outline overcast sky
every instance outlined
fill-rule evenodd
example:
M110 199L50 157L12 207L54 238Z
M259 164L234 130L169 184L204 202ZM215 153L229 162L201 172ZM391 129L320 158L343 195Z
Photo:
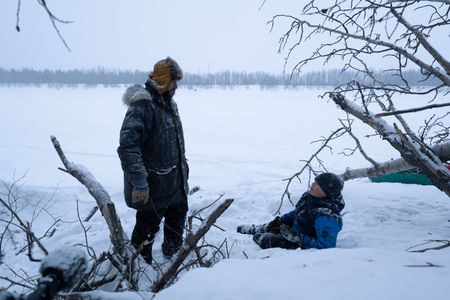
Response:
M263 0L173 0L169 1L139 0L116 1L104 0L83 0L47 1L49 7L56 16L64 20L71 20L73 24L59 25L60 30L72 51L67 51L55 32L45 11L33 0L22 1L20 15L20 33L15 31L16 19L17 1L3 0L0 5L0 31L1 45L0 68L17 68L28 67L43 69L91 68L101 66L111 69L133 69L147 70L153 66L154 62L169 55L178 61L185 71L200 72L228 70L266 71L278 73L283 70L284 54L277 54L280 31L270 32L270 27L266 23L275 13L291 13L300 7L302 1L288 0L268 0L260 10Z
M0 66L4 68L67 69L77 68L88 69L100 66L110 69L132 70L137 69L145 71L152 69L153 64L160 59L170 56L177 60L183 69L188 72L211 72L224 70L282 72L284 67L284 60L287 52L278 53L278 40L289 27L287 20L277 22L273 32L267 23L275 14L289 14L298 16L307 1L291 0L219 0L132 0L122 1L100 0L46 0L47 4L54 14L61 19L74 22L70 24L59 24L59 29L72 51L66 49L56 33L45 11L36 0L21 1L20 22L21 33L15 32L17 0L1 0L0 5L0 43L1 47ZM288 73L301 56L309 55L328 35L317 36L297 48L286 68ZM445 27L429 39L445 57L448 51L449 28ZM372 55L366 59L374 68L396 67L398 63L396 59ZM429 15L413 11L413 15L408 16L409 21L418 24L428 23ZM321 64L308 64L304 71L319 70L323 68ZM330 62L326 67L342 67L342 60ZM321 0L320 4L326 6L335 0ZM423 54L428 64L432 61L428 54ZM381 24L381 34L384 34L384 24Z

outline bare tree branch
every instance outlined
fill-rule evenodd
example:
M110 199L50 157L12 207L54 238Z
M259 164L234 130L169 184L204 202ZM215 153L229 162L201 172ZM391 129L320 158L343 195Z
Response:
M97 206L96 206L89 212L88 216L84 219L84 222L89 222L90 220L95 214L97 212L99 207Z
M290 15L279 14L279 15L274 16L272 22L277 18L289 18L293 20L293 28L300 30L303 26L307 26L313 29L313 32L326 32L330 33L335 34L339 37L338 42L342 37L349 38L356 40L365 41L370 44L385 47L386 49L394 51L399 54L407 58L413 62L417 65L422 69L432 74L437 78L443 82L446 86L450 86L450 78L438 70L404 49L392 43L384 41L380 39L375 39L364 35L354 34L340 30L320 25L311 24L310 22L296 18ZM336 53L331 53L326 56L331 56ZM294 48L300 44L298 43L293 46ZM308 61L314 59L314 54L313 58L306 60ZM285 36L287 37L290 32Z
M433 2L445 4L450 5L450 0L416 0L415 2ZM396 2L407 3L409 2L410 3L414 1L411 0L390 0L388 1L394 3Z
M46 0L37 0L38 4L45 10L50 20L55 31L65 47L68 51L72 51L71 50L66 41L62 35L57 25L57 23L64 24L69 24L74 22L70 21L63 20L55 16L51 10L49 8L46 2ZM17 10L16 15L16 28L17 32L20 32L20 18L21 0L18 0Z
M46 249L35 235L34 233L28 225L24 223L20 217L18 215L4 200L0 198L0 202L6 209L10 211L10 212L16 219L19 223L21 227L27 234L27 238L29 238L29 242L35 242L44 253L46 255L48 255L48 251ZM29 243L29 248L31 248L30 245Z
M450 62L445 59L428 41L421 32L416 29L410 24L391 6L390 10L391 10L392 13L399 21L402 24L415 35L418 40L422 45L430 54L444 69L449 76L450 74Z
M410 252L423 253L430 250L440 250L445 248L450 247L450 241L448 240L431 240L429 241L428 241L419 245L413 246L406 250ZM417 250L410 250L412 249L426 244L433 243L440 243L441 245L433 247L429 247Z
M378 117L381 117L395 115L410 113L431 109L443 107L450 106L450 103L443 103L441 104L437 104L429 105L421 107L408 109L392 111L388 112L379 113L374 116Z
M158 292L166 286L172 279L174 275L176 275L178 269L190 252L195 248L197 243L208 231L212 225L232 203L235 199L227 199L217 207L205 220L195 234L188 234L174 261L168 268L161 278L153 284L152 289L153 292Z
M345 127L341 127L331 133L328 137L321 140L322 144L316 152L310 156L310 157L305 163L301 170L297 172L287 179L283 179L287 181L285 190L282 195L280 200L280 204L275 213L274 214L276 215L280 213L283 203L284 198L287 196L292 205L291 196L289 190L290 185L292 181L296 178L301 182L300 177L299 177L307 168L311 168L311 164L315 158L316 159L319 160L318 155L322 150L328 147L328 143L332 140L337 138L343 135L347 130Z
M401 156L410 164L418 167L428 176L435 186L450 196L450 171L444 167L442 161L431 151L426 146L420 144L420 140L413 140L401 132L394 124L394 128L382 119L377 117L373 114L366 114L358 107L339 93L330 94L331 99L343 110L356 117L373 128L396 149L400 152Z
M120 219L117 215L114 204L106 190L102 186L87 169L82 166L74 164L68 161L57 139L52 136L51 139L56 150L68 173L73 176L88 189L89 193L93 196L104 217L109 229L112 243L118 249L119 253L123 253L123 249L125 248L125 234L121 225Z
M378 163L367 155L366 151L363 148L358 138L353 134L350 121L347 122L350 124L346 125L342 120L339 120L342 125L347 129L347 133L353 138L356 144L357 150L358 148L360 152L366 160L370 162L374 167L374 168L378 168Z

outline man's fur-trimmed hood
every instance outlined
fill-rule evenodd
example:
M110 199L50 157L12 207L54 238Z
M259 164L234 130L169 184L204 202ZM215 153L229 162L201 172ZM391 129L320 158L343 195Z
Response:
M125 92L122 97L122 100L125 105L129 106L132 105L130 104L139 100L152 100L152 96L151 95L143 86L137 84L127 88Z

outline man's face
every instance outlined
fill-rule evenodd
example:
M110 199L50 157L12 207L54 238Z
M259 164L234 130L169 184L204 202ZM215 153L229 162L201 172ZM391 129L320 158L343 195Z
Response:
M178 88L178 80L177 80L174 79L170 81L168 88L168 92L171 98L172 97L173 97L175 93L177 88Z
M318 198L322 198L326 197L326 196L325 192L324 192L316 181L314 181L311 185L308 191L309 194L314 197Z

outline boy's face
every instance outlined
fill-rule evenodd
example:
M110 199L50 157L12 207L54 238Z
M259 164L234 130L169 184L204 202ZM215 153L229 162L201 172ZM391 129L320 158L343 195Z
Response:
M314 197L318 198L322 198L326 197L326 196L325 192L324 192L316 181L314 181L311 185L308 191L309 194Z

